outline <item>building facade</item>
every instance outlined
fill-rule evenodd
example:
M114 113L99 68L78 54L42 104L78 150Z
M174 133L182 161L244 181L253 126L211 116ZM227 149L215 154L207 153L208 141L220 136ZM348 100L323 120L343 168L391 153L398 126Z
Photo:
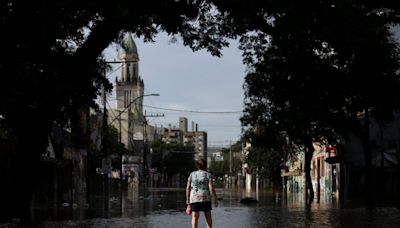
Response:
M108 115L108 124L113 126L118 130L121 143L124 145L128 152L128 154L123 155L122 160L124 164L122 168L123 178L127 171L125 168L129 168L129 173L134 173L135 176L143 176L144 168L143 169L144 162L148 162L147 160L149 145L154 139L155 134L155 128L147 124L146 118L143 112L143 104L144 90L144 83L139 74L139 57L137 47L132 37L131 33L126 33L120 45L119 61L121 70L120 76L116 78L115 83L117 104L117 108L109 110Z
M195 148L195 159L203 158L207 160L207 131L198 131L198 125L192 122L192 130L188 132L188 121L186 117L179 117L179 128L169 126L168 128L163 128L157 130L158 134L160 134L162 141L168 144L172 144L173 143L187 145L192 144Z
M119 130L121 136L121 141L128 150L133 150L135 140L143 140L144 132L143 126L145 121L143 113L144 82L139 75L139 57L136 45L130 33L126 33L124 38L120 46L121 46L119 58L120 58L121 70L120 76L116 78L115 86L116 90L117 109L112 110L109 114L109 123Z

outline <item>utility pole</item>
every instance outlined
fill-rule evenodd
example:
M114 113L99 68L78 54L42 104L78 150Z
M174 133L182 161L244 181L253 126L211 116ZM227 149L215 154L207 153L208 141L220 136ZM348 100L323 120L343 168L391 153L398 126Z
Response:
M121 110L117 110L119 113L118 117L119 127L119 143L122 144L122 120L121 115L122 111ZM123 162L123 151L120 151L120 173L119 173L121 184L122 182L122 176L123 172L122 174ZM121 185L122 187L122 184Z
M122 143L122 125L121 121L122 121L121 117L122 113L131 108L132 103L136 102L136 100L145 96L159 96L159 94L150 94L142 95L130 101L129 105L124 108L123 110L119 110L118 116L117 116L112 120L108 124L108 120L106 106L107 102L106 101L106 92L104 88L104 93L103 104L104 108L103 123L103 150L104 162L108 167L109 163L107 157L107 146L104 139L107 132L108 126L112 124L115 120L119 120L119 142ZM120 166L120 170L119 174L120 178L120 197L121 213L122 211L122 193L123 179L122 181L123 174L122 170L123 166L123 150L119 153ZM104 174L104 192L106 200L105 206L105 210L108 215L108 197L109 193L108 178L108 169ZM138 61L123 61L108 61L104 63L109 64L117 64L134 63ZM103 76L106 78L106 69Z
M232 175L232 142L230 139L230 144L229 159L229 170L231 177Z
M107 97L105 88L103 88L103 121L102 140L103 160L103 171L104 191L104 209L106 214L108 214L108 197L109 193L108 184L108 174L106 169L108 164L108 160L107 155L108 157L107 149L108 151L107 144L107 139L108 132L107 134L108 129L107 112L106 105L107 101Z
M122 113L123 113L129 109L130 111L131 109L132 104L135 104L135 110L138 111L136 107L136 103L135 102L139 99L148 96L159 96L159 94L151 93L153 94L146 94L139 96L135 98L131 101L130 100L129 104L122 110L117 111L119 112L117 116L112 120L111 121L108 125L110 125L115 122L114 121L118 120L119 122L120 142L122 141L121 130L121 117ZM122 181L122 157L121 158L121 164L120 171L121 183ZM117 62L107 62L110 63L119 63ZM133 127L132 125L132 129L134 129ZM122 153L121 155L122 156Z
M91 123L90 108L86 106L85 110L86 120L86 126L85 132L86 130L85 136L87 140L86 147L87 152L86 167L86 203L88 204L90 201L90 197L92 188L91 183L91 178L93 175L93 156L91 146L92 142L90 137L91 135Z
M244 140L242 137L241 144L241 150L242 158L241 171L242 175L241 176L241 180L239 180L240 186L241 187L243 187L242 181L244 182L246 176L244 175L246 175L245 170L245 160L246 158L244 148Z
M119 156L120 163L119 172L119 178L120 176L119 184L120 189L119 193L120 207L121 214L122 216L123 206L122 208L123 196L123 178L122 180L123 172L122 173L123 165L123 150L121 150ZM118 116L119 128L119 140L120 146L122 143L122 120L121 116L122 112L121 110L118 110L119 114Z
M144 183L143 187L145 188L147 179L147 168L148 170L147 163L147 158L148 154L147 153L148 147L147 130L146 132L147 126L147 121L146 117L164 117L164 114L154 114L146 115L146 112L144 116L143 127L143 168L143 175Z
M122 125L121 121L122 121L121 115L120 114L118 118L119 124L119 142L122 143ZM121 112L119 109L118 112Z

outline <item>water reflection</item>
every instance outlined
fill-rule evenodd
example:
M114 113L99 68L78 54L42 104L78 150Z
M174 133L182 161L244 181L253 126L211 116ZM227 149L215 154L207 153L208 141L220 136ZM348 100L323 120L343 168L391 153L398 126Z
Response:
M286 198L281 199L269 191L247 191L243 189L231 188L216 189L218 196L222 198L218 208L213 208L214 227L308 227L400 227L400 211L396 208L379 208L370 210L362 208L342 209L336 204L328 203L313 204L308 208L304 206L301 195L291 195ZM41 227L168 227L190 227L190 216L185 216L185 189L181 188L169 189L163 188L150 189L141 195L133 195L125 194L121 205L118 200L114 202L110 202L108 214L104 214L101 204L102 200L97 199L98 209L93 204L87 209L79 209L80 217L73 216L63 221L50 221L42 222ZM240 199L244 197L251 197L259 199L259 203L246 205L240 203ZM199 227L205 227L205 220L202 215L199 222Z
M123 202L123 210L122 217L128 217L145 216L152 213L160 211L183 211L185 207L185 189L177 188L155 188L153 189L149 189L145 194L138 196L134 197L133 199L125 198Z

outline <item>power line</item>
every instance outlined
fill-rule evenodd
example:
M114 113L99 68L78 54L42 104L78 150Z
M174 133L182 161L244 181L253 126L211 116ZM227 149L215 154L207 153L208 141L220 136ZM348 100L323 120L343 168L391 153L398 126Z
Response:
M149 108L164 110L170 111L183 112L195 113L210 114L235 114L242 113L242 111L207 111L189 110L184 110L178 109L164 108L151 106L147 105L142 105Z
M117 68L110 72L107 72L107 77L111 75L117 71L121 68L122 68L122 63L121 65L117 67Z
M210 128L210 127L213 128L241 128L241 125L217 125L219 124L211 125L205 125L203 124L200 126Z

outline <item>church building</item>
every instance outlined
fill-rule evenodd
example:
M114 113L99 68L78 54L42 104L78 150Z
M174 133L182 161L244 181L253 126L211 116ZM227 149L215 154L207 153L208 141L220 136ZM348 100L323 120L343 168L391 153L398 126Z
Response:
M138 164L143 162L144 155L146 148L150 142L154 140L154 127L147 125L146 119L143 113L143 104L144 90L144 83L139 74L139 57L137 47L132 37L131 33L127 32L120 44L120 51L119 55L120 61L120 76L116 78L115 84L117 104L115 109L109 110L109 119L108 123L118 129L120 136L120 140L128 151L128 155L123 155L123 160L125 164Z

